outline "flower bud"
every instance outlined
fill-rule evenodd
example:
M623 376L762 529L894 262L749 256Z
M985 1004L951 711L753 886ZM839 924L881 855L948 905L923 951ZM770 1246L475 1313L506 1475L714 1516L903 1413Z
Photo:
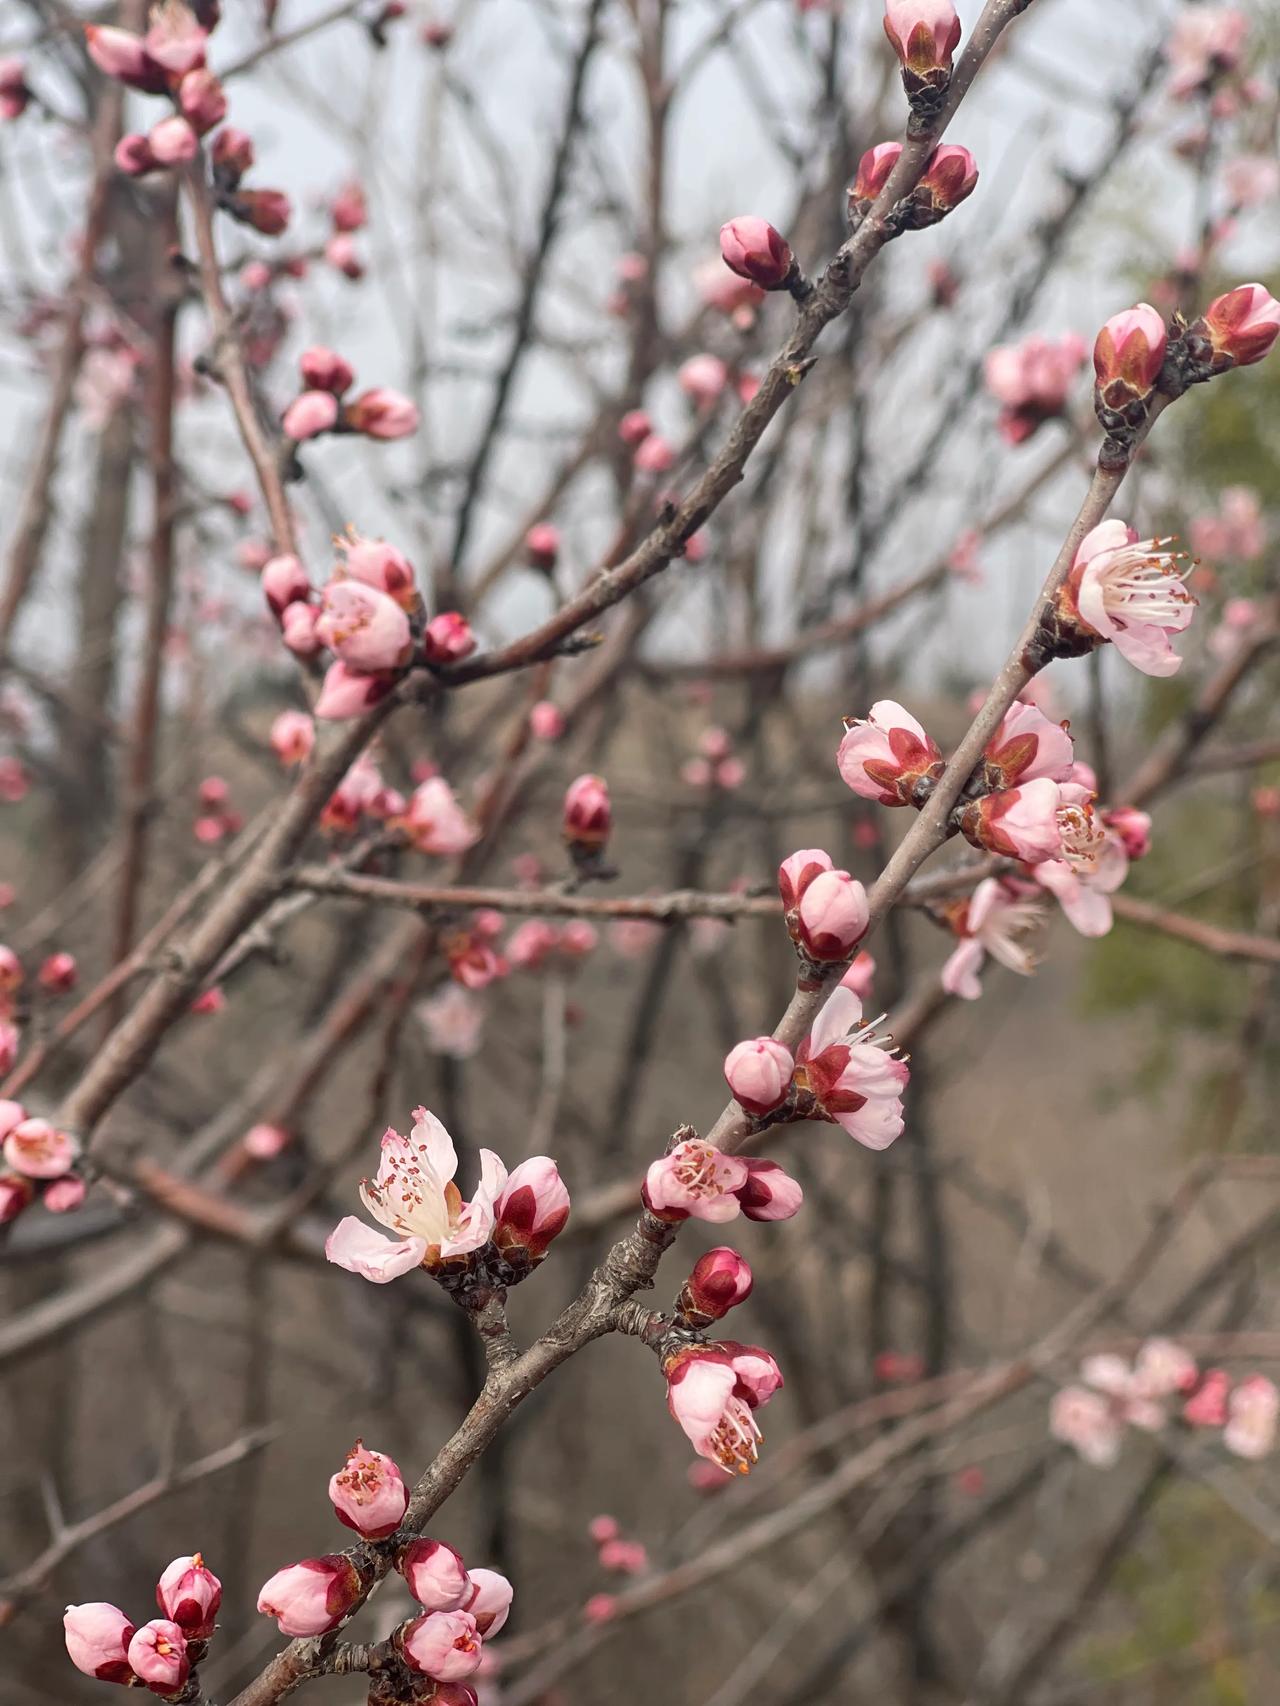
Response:
M1164 322L1158 311L1145 302L1108 319L1097 335L1093 355L1095 374L1095 407L1121 415L1136 408L1140 420L1142 408L1155 386L1164 363L1167 347L1167 334Z
M138 1628L129 1642L127 1654L128 1663L136 1676L154 1692L169 1694L178 1692L185 1683L191 1669L186 1650L186 1638L182 1630L174 1621L153 1619Z
M893 700L876 701L865 720L849 719L837 755L837 766L843 780L859 796L888 806L921 805L944 768L941 751L919 722Z
M34 1199L36 1187L31 1180L17 1173L0 1173L0 1226L16 1219Z
M790 1090L794 1061L790 1051L780 1042L769 1035L741 1042L729 1053L724 1062L724 1073L732 1094L747 1113L757 1116L767 1115L784 1103Z
M260 583L270 609L279 620L287 608L297 602L307 600L311 592L311 584L298 558L291 554L282 554L269 559L261 571Z
M795 269L795 261L789 244L768 222L757 216L742 216L723 224L720 233L721 257L732 272L766 290L785 288Z
M265 189L261 190L238 190L226 200L225 207L233 218L267 236L279 236L286 230L292 216L292 205L284 191Z
M611 803L608 786L603 778L590 773L579 776L569 787L565 796L563 811L563 834L570 847L594 851L602 849L608 839L612 825Z
M919 207L922 198L926 198L933 211L933 218L923 222L930 223L944 216L972 193L979 176L977 164L969 150L959 144L945 143L935 148L929 157L913 198Z
M349 668L369 673L394 670L405 666L412 652L412 639L408 617L402 607L388 595L355 580L339 579L330 581L322 593L321 615L315 627L318 638Z
M798 950L813 963L835 962L849 958L870 921L864 888L846 871L834 869L825 854L808 852L791 856L780 869L779 882L787 928Z
M130 87L146 93L161 94L167 92L168 82L165 68L149 54L142 39L131 31L109 26L85 25L86 46L90 57L101 71Z
M329 1480L329 1496L339 1520L365 1538L372 1540L385 1538L397 1529L408 1505L409 1494L398 1467L392 1459L365 1448L360 1439L347 1455L346 1466Z
M570 1212L570 1196L560 1177L556 1163L548 1157L538 1156L525 1161L512 1171L495 1205L495 1222L492 1234L493 1242L505 1255L523 1251L532 1263L540 1261L553 1241L566 1226Z
M275 1618L281 1632L292 1637L309 1637L326 1633L335 1628L357 1605L363 1590L361 1578L351 1561L341 1554L331 1554L287 1566L274 1574L261 1588L257 1603L259 1612Z
M349 363L341 356L332 350L321 346L313 346L303 351L299 359L299 367L304 384L309 391L325 391L340 397L354 382L354 373Z
M273 722L269 737L272 746L283 764L292 765L304 762L310 755L314 747L315 737L314 721L306 713L293 710L286 710L278 715Z
M1227 1401L1230 1388L1230 1379L1222 1369L1210 1369L1205 1371L1197 1387L1183 1406L1183 1418L1191 1426L1222 1427L1227 1418Z
M680 1292L677 1308L694 1325L701 1326L722 1318L751 1294L753 1277L747 1261L731 1247L718 1246L701 1256Z
M155 157L147 137L136 133L129 133L121 137L114 150L113 159L118 170L125 176L141 177L157 169L160 163Z
M4 1139L3 1150L5 1161L12 1170L30 1179L56 1179L68 1173L80 1153L81 1146L76 1138L55 1128L49 1121L41 1118L30 1118L15 1126Z
M232 127L227 127L219 132L211 143L211 156L216 179L226 189L236 189L242 176L253 166L255 159L255 148L251 137L245 131Z
M343 421L347 428L376 440L389 441L409 436L416 432L420 423L420 414L416 405L400 393L385 387L376 387L362 393L347 405L343 413Z
M633 457L633 466L637 472L645 474L661 474L670 471L675 462L675 451L669 441L660 434L652 433L636 447Z
M20 55L7 55L0 59L0 120L11 121L20 117L25 110L31 97L31 92L25 81L25 62Z
M396 684L396 675L392 672L368 673L354 669L338 658L327 670L313 709L314 716L323 720L348 720L360 716L381 702ZM286 629L286 644L290 638Z
M563 735L566 725L564 715L552 701L544 700L536 703L531 709L529 715L530 731L534 738L543 741L556 741Z
M945 87L951 69L953 52L960 39L962 25L950 0L885 0L884 31L898 56L903 71L919 83L936 82ZM908 93L913 93L912 83L907 83Z
M69 992L76 986L78 972L77 963L74 956L68 952L62 951L49 955L38 970L36 982L43 988L53 993L61 994Z
M426 624L422 641L422 653L428 663L439 666L457 662L474 652L477 645L475 634L466 618L457 611L441 613Z
M368 222L367 200L362 185L357 181L352 181L341 188L331 204L330 212L334 230L341 232L352 232L363 228Z
M66 1647L73 1664L84 1674L102 1680L124 1684L132 1682L134 1674L127 1655L135 1630L128 1618L115 1606L105 1602L91 1602L66 1606L63 1622Z
M538 523L529 529L525 536L525 547L529 562L534 567L547 573L555 568L560 546L560 531L550 523Z
M1231 367L1250 365L1264 358L1280 335L1280 303L1259 283L1249 283L1238 287L1214 300L1190 330L1188 341L1194 350L1201 339L1209 347L1208 363L1213 371L1223 371Z
M288 406L282 418L282 429L285 435L296 442L301 442L334 429L339 413L339 401L329 390L306 390Z
M52 1181L45 1187L42 1197L43 1204L47 1211L53 1213L63 1213L74 1212L82 1206L87 1194L87 1186L83 1178L74 1174L67 1174Z
M744 1216L752 1221L765 1222L792 1218L803 1204L803 1192L800 1184L772 1159L746 1157L744 1161L748 1176L736 1193Z
M199 148L199 140L195 130L185 117L175 116L160 121L148 132L146 140L153 160L160 166L170 166L185 163L195 158Z
M322 648L322 644L316 632L316 627L320 614L319 607L306 602L292 602L284 611L281 618L281 636L285 646L297 656L306 658L316 655Z
M405 1579L414 1598L428 1611L451 1611L459 1608L472 1593L472 1583L460 1554L446 1543L429 1539L417 1539L404 1546L397 1559L397 1568Z
M651 435L653 431L652 419L645 410L635 409L624 414L619 422L618 435L623 443L634 448Z
M344 553L344 559L336 573L342 573L387 594L411 614L419 607L420 598L415 581L413 567L401 552L384 540L366 539L352 531L346 539L338 541L338 549Z
M1057 818L1060 800L1058 784L1046 778L1039 778L1017 788L990 794L970 803L961 814L960 827L967 840L980 849L1031 863L1058 858L1061 853L1061 838Z
M227 112L228 101L224 90L217 77L206 68L198 68L187 73L180 82L177 98L181 113L199 135L203 135L221 123Z
M394 1642L406 1664L413 1670L443 1682L459 1681L474 1673L481 1663L481 1641L475 1619L465 1611L429 1612L407 1623L395 1632Z
M480 1635L487 1639L499 1633L507 1621L513 1598L513 1587L509 1580L501 1573L485 1568L476 1568L470 1572L472 1587L470 1595L464 1602L463 1609L474 1619Z
M719 398L725 389L729 376L725 362L717 356L704 353L692 357L683 363L678 371L677 378L681 389L699 409L709 409Z
M854 182L847 194L851 210L868 205L877 199L902 153L902 144L896 141L879 143L865 152L860 159Z

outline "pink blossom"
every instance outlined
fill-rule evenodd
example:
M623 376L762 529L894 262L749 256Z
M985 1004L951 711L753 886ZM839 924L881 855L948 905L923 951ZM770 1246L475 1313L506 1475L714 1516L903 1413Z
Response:
M764 1158L743 1157L748 1177L736 1193L744 1216L752 1221L767 1222L792 1218L803 1204L803 1192L798 1182L784 1171L777 1162Z
M849 989L861 1000L865 1001L870 994L876 967L876 960L867 950L860 950L854 957L848 969L840 981L840 986Z
M1166 356L1167 332L1163 318L1150 304L1141 303L1108 319L1097 335L1093 355L1097 389L1102 402L1109 408L1122 409L1131 401L1149 396L1158 379Z
M1111 1467L1118 1460L1123 1432L1122 1425L1104 1396L1078 1386L1070 1386L1056 1393L1051 1403L1049 1428L1053 1437L1073 1447L1082 1458L1096 1467Z
M170 166L184 163L194 159L199 150L199 140L195 130L185 117L173 116L157 123L147 134L147 145L152 159L160 166Z
M474 1673L481 1661L481 1642L475 1618L463 1611L430 1612L402 1626L396 1633L396 1644L407 1665L414 1670L443 1682L458 1681Z
M366 539L351 529L347 536L336 541L342 560L335 570L335 574L343 574L385 593L411 613L419 602L413 567L400 551L383 540Z
M480 1149L481 1181L473 1201L464 1203L452 1181L457 1168L457 1155L450 1135L437 1118L419 1107L408 1139L389 1128L383 1137L377 1178L361 1182L360 1199L374 1219L401 1237L388 1240L353 1217L343 1218L324 1246L327 1259L380 1285L414 1268L469 1255L489 1241L494 1226L495 1204L507 1182L507 1171L497 1156L487 1149Z
M870 204L878 198L902 153L902 144L896 140L878 144L867 150L860 158L853 184L848 192L851 203L857 205Z
M412 640L408 618L403 608L390 596L351 578L331 580L322 593L321 614L315 629L319 638L348 668L370 673L399 669L407 663L412 651Z
M925 193L936 214L946 214L971 194L978 180L979 172L974 156L967 148L957 144L943 143L936 147L929 157L917 188L917 195Z
M382 1539L393 1533L400 1524L408 1504L409 1493L395 1460L364 1447L360 1439L347 1454L345 1466L331 1477L328 1492L336 1514L341 1522L368 1540Z
M699 1258L681 1292L681 1306L685 1313L694 1314L710 1321L722 1319L730 1310L746 1300L753 1288L753 1276L748 1263L738 1252L727 1246L717 1246Z
M458 1059L473 1058L479 1051L484 1018L484 1006L457 983L450 982L421 1004L417 1010L425 1028L431 1050L438 1055Z
M344 185L335 196L330 208L330 214L335 231L350 232L363 228L368 222L367 202L363 187L359 182L353 180Z
M563 713L552 701L543 700L534 704L530 711L529 718L530 731L534 738L542 741L551 742L560 739L565 731L566 725Z
M796 1056L796 1086L813 1094L817 1116L839 1124L862 1145L875 1150L886 1149L903 1130L902 1093L910 1077L909 1067L889 1050L890 1039L877 1033L873 1024L863 1024L861 1003L851 991L840 986L828 998Z
M1120 1356L1109 1354L1087 1356L1081 1364L1081 1375L1088 1386L1106 1395L1117 1420L1151 1432L1159 1430L1165 1423L1165 1411L1157 1398L1167 1395L1160 1379L1153 1379L1150 1385Z
M837 755L837 766L843 781L861 797L892 806L922 803L923 795L943 770L941 752L919 723L895 701L883 700L874 703L866 719L849 719Z
M793 271L795 263L789 244L768 222L757 216L740 216L723 225L720 232L721 257L732 272L749 280L765 291L783 288Z
M255 1161L268 1161L283 1153L293 1141L293 1135L286 1127L274 1122L259 1122L250 1127L243 1136L241 1143L245 1154Z
M4 1160L13 1171L30 1178L47 1180L59 1178L70 1171L81 1151L80 1142L69 1133L59 1130L44 1118L27 1118L12 1128L3 1140Z
M334 351L322 346L313 346L303 351L299 359L299 367L304 384L308 391L324 391L340 397L354 382L353 370L348 362Z
M1069 780L1074 757L1073 741L1065 725L1052 722L1034 705L1017 701L1005 714L999 728L989 741L984 752L985 779L991 789L1010 788L1044 776L1057 783Z
M1195 1359L1174 1341L1163 1337L1156 1337L1143 1342L1134 1363L1134 1385L1143 1396L1158 1399L1189 1391L1196 1385L1198 1374Z
M573 845L590 849L600 848L607 842L612 826L612 810L608 785L602 777L588 773L576 778L566 791L563 808L563 831L566 841Z
M885 0L884 30L904 69L920 76L936 71L949 72L952 62L952 54L961 37L960 21L950 0Z
M1252 1460L1267 1456L1274 1446L1280 1409L1280 1393L1274 1383L1262 1375L1255 1374L1241 1381L1230 1394L1227 1419L1223 1434L1223 1444L1235 1455Z
M1169 637L1188 627L1197 603L1183 583L1189 570L1181 554L1164 549L1169 540L1151 539L1139 542L1135 531L1113 518L1092 529L1081 542L1059 604L1101 641L1111 640L1126 659L1144 673L1161 677L1175 673L1182 662L1170 645Z
M398 1555L397 1567L405 1579L414 1598L429 1612L446 1612L460 1608L472 1593L473 1585L459 1553L446 1543L429 1539L418 1539L410 1542Z
M1184 99L1211 83L1220 73L1233 70L1238 65L1249 30L1248 17L1238 8L1196 4L1183 6L1168 40L1166 54L1171 70L1170 92L1176 99Z
M361 1579L351 1562L341 1554L330 1554L289 1565L274 1574L261 1588L257 1603L257 1611L276 1619L281 1632L292 1637L314 1637L334 1629L358 1603L362 1590Z
M63 1213L74 1212L82 1206L87 1194L87 1186L83 1178L73 1174L68 1174L50 1182L43 1191L42 1200L45 1207L50 1213Z
M783 1044L769 1035L737 1044L724 1061L724 1072L731 1092L746 1112L759 1117L781 1106L789 1093L794 1063L791 1053Z
M1230 1379L1222 1369L1210 1369L1205 1372L1196 1388L1183 1406L1183 1418L1190 1426L1205 1427L1222 1427L1227 1420Z
M78 974L76 958L68 952L60 951L48 956L39 969L36 980L41 987L52 993L61 994L67 993L75 987Z
M422 644L423 656L428 663L437 666L458 662L476 650L477 640L469 622L459 612L442 612L426 624Z
M272 189L240 190L224 203L225 208L237 220L250 226L264 236L279 236L286 230L292 215L292 204L284 192Z
M191 1002L189 1012L194 1015L213 1015L222 1012L227 1004L226 997L220 986L214 985L205 990Z
M1055 857L1060 851L1061 841L1057 820L1059 785L1046 778L1038 778L1018 788L985 795L965 808L961 820L962 832L971 843L983 850L1031 863Z
M464 852L479 840L480 830L459 804L450 786L442 777L435 776L422 783L410 797L408 811L398 824L418 851L439 856L449 856Z
M12 1100L0 1100L0 1139L7 1137L9 1133L26 1120L27 1114L23 1104Z
M505 1253L521 1251L533 1262L540 1260L568 1222L570 1211L570 1197L553 1160L545 1156L535 1156L518 1165L510 1174L495 1204L495 1222L492 1236L496 1246Z
M1145 857L1150 850L1151 819L1149 814L1132 807L1120 807L1103 812L1101 820L1103 827L1117 836L1127 857L1131 861Z
M315 655L324 648L316 631L320 615L320 606L301 601L288 604L281 616L281 637L285 646L297 656L307 658ZM358 708L365 708L363 699ZM359 714L354 712L342 714Z
M999 421L1000 434L1012 445L1027 440L1043 422L1064 413L1071 385L1085 358L1087 345L1078 335L1069 332L1056 342L1039 336L1030 336L1017 345L996 347L987 355L984 368L987 389L1004 406Z
M1239 286L1212 301L1192 331L1202 331L1211 345L1216 359L1215 365L1238 366L1251 365L1264 358L1280 335L1280 303L1259 283L1250 283Z
M582 1616L587 1623L598 1625L609 1621L616 1615L618 1602L615 1594L599 1593L589 1597L583 1606Z
M783 1382L775 1361L766 1351L726 1340L720 1344L690 1347L677 1352L664 1364L669 1410L699 1455L730 1473L746 1474L757 1459L761 1435L751 1412L768 1401Z
M346 720L360 716L381 701L394 686L396 677L393 673L375 674L353 669L339 658L327 670L313 710L315 717L324 720ZM289 634L286 625L285 637L288 644ZM292 605L291 611L304 607ZM315 626L318 637L319 627L318 620Z
M305 762L313 750L315 741L315 727L312 718L304 712L293 710L284 710L273 720L269 737L271 745L282 762L287 765L295 765Z
M654 432L639 443L633 455L633 465L637 472L647 474L660 474L668 472L675 464L675 452L668 440Z
M128 1660L128 1649L135 1632L134 1626L121 1610L105 1601L66 1606L63 1621L66 1647L72 1662L83 1674L102 1680L124 1684L131 1683L134 1674Z
M978 975L987 955L1021 975L1030 975L1036 963L1025 942L1044 917L1043 909L995 878L987 878L978 884L968 902L961 902L951 916L952 929L962 938L942 969L941 983L948 993L966 1000L976 1000L982 995Z
M130 31L109 26L85 25L86 46L90 57L101 71L133 88L149 93L164 93L168 85L166 70L148 51L142 38Z
M485 1568L475 1568L470 1573L472 1587L469 1597L464 1600L462 1609L474 1618L479 1633L488 1640L499 1633L507 1621L513 1599L513 1588L509 1580L501 1573Z
M547 572L555 568L561 544L560 531L552 524L543 522L530 527L525 536L525 547L530 563L535 567Z
M409 436L416 432L420 423L420 411L411 400L390 388L376 387L362 393L344 408L343 423L350 429L377 440L394 440Z
M354 239L347 233L336 233L325 242L323 253L324 259L329 266L347 278L356 281L364 276L365 268Z
M787 928L799 951L814 963L833 962L849 958L857 941L866 932L869 916L864 888L848 872L834 869L829 856L819 850L801 850L784 861L779 870L779 885Z
M154 1619L139 1627L130 1640L127 1653L129 1666L140 1680L156 1693L175 1693L182 1688L191 1669L186 1652L186 1639L182 1630L174 1621Z
M0 1173L0 1226L15 1220L34 1201L35 1187L31 1181L20 1175L11 1173Z
M21 116L30 100L30 92L25 79L25 62L20 55L7 55L0 58L0 120L11 121Z
M689 358L679 368L677 378L681 389L699 409L710 409L719 398L727 385L729 376L725 362L715 355L704 353Z
M282 429L288 438L300 442L331 430L337 424L339 409L338 399L329 390L305 390L286 410L282 419Z
M636 1575L645 1573L649 1566L647 1549L639 1542L616 1539L603 1544L599 1552L599 1563L603 1569L620 1573Z
M222 1583L205 1565L200 1553L174 1559L160 1576L156 1590L157 1604L166 1617L182 1630L186 1640L206 1640L213 1634L222 1595Z
M178 87L177 100L181 113L197 133L203 135L221 123L227 112L228 102L224 89L218 79L207 68L200 67L188 72L182 79Z
M691 1217L719 1224L737 1217L742 1206L736 1193L748 1184L750 1174L742 1158L727 1155L697 1137L680 1143L667 1154L654 1161L647 1170L642 1193L646 1208L663 1220L675 1222Z
M645 410L635 409L624 414L619 422L618 435L623 443L632 447L637 446L652 434L653 426L651 418Z
M149 56L175 78L180 78L204 64L207 38L207 31L199 25L191 9L180 1L176 4L170 0L170 4L154 8L151 14L151 25L144 38L145 50Z

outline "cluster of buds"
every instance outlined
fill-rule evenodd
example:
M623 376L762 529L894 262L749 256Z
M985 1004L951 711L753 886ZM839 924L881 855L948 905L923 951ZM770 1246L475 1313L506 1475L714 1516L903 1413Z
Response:
M368 224L367 202L362 185L357 181L352 181L341 187L329 207L332 229L324 249L324 258L329 265L348 279L356 281L363 277L365 269L354 240L354 235Z
M925 135L938 119L951 76L952 57L961 35L961 22L950 0L885 0L884 31L900 62L903 86L910 105L909 135Z
M86 44L91 59L106 74L136 91L168 97L174 108L173 114L157 122L146 134L130 133L122 137L114 152L118 170L132 177L182 165L198 156L201 137L221 123L229 106L223 86L205 65L208 30L181 0L171 0L153 11L150 27L143 35L110 26L86 25Z
M199 1553L174 1559L160 1576L156 1589L156 1601L162 1616L135 1626L123 1611L111 1603L95 1602L67 1606L63 1619L66 1648L74 1666L89 1677L126 1686L143 1686L164 1699L177 1702L200 1697L194 1669L206 1654L208 1642L214 1631L222 1594L221 1582L205 1565Z
M732 737L723 728L713 727L704 731L699 738L697 756L691 758L681 767L681 779L689 786L701 789L730 791L739 788L745 778L745 767L741 759L734 754Z
M589 1536L597 1548L598 1563L603 1570L624 1575L642 1575L648 1570L649 1562L647 1550L643 1543L625 1537L617 1520L610 1515L600 1515L590 1520L588 1527Z
M213 845L239 832L244 822L243 815L231 805L229 784L221 776L211 775L202 779L197 788L198 814L193 824L192 832L196 841L204 845Z
M513 1598L513 1586L503 1574L484 1568L467 1568L461 1555L446 1543L429 1539L412 1540L397 1553L396 1566L423 1612L399 1627L392 1636L393 1645L408 1670L442 1685L430 1696L442 1706L475 1706L476 1696L464 1683L483 1663L483 1643L499 1634L508 1619Z
M80 1141L42 1117L30 1117L21 1103L4 1099L0 1103L0 1138L4 1165L0 1172L0 1225L17 1218L39 1195L46 1209L56 1213L72 1212L80 1207L86 1195L86 1182L77 1169L81 1154Z
M215 135L210 145L213 184L218 206L235 220L266 236L280 236L287 228L292 216L292 206L285 192L274 189L246 189L241 181L255 163L255 148L251 137L242 130L229 125ZM255 260L245 274L246 285L252 280L260 286L271 280L272 269ZM282 270L291 271L304 264L297 260L284 264Z
M374 387L346 402L342 400L354 382L354 371L344 358L328 348L317 346L305 350L298 360L304 389L285 411L282 420L283 433L295 443L325 434L356 434L382 441L396 440L414 434L420 423L420 413L412 401L398 392L385 387Z
M563 837L575 870L581 879L605 876L604 853L612 828L612 808L608 783L598 775L587 773L576 778L566 791L562 815Z
M1066 1387L1056 1394L1050 1408L1049 1431L1095 1467L1110 1467L1119 1459L1126 1427L1157 1433L1175 1417L1191 1429L1220 1429L1226 1450L1245 1459L1260 1460L1274 1448L1280 1416L1280 1393L1272 1381L1256 1373L1234 1384L1223 1369L1201 1371L1190 1353L1169 1339L1152 1339L1142 1345L1132 1365L1116 1354L1088 1356L1080 1366L1081 1384Z
M884 224L887 237L936 224L972 193L979 176L977 164L968 148L947 142L934 148L915 187L893 207ZM903 145L895 141L875 145L862 155L854 181L847 191L847 216L851 228L856 229L884 188L901 155Z
M543 919L529 919L513 931L506 944L506 954L512 966L520 970L535 972L553 968L562 972L577 966L597 948L599 940L599 931L585 919L572 919L559 926Z
M375 1179L362 1181L360 1199L374 1220L397 1236L387 1238L354 1217L345 1217L326 1240L327 1259L375 1283L385 1283L416 1268L424 1268L456 1295L517 1284L539 1264L569 1219L570 1199L554 1161L544 1156L532 1157L509 1172L493 1151L480 1150L481 1181L471 1201L464 1200L454 1182L458 1159L450 1134L436 1117L420 1107L408 1138L389 1128L382 1140L380 1165Z
M858 942L868 929L869 913L865 889L847 871L836 869L826 852L808 848L792 854L780 865L778 879L786 926L801 962L801 987L821 987L837 966L850 960Z

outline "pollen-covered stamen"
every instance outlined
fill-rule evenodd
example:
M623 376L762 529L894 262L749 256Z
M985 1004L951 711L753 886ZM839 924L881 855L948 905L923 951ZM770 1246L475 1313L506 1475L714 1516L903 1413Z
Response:
M1065 805L1058 809L1057 819L1062 845L1062 857L1078 871L1091 871L1096 868L1099 856L1107 840L1106 832L1097 821L1091 803Z
M1110 553L1099 570L1105 608L1114 621L1122 624L1126 615L1143 622L1169 626L1182 626L1186 609L1197 602L1183 583L1198 563L1183 552L1164 549L1177 542L1174 537L1150 539L1122 547Z
M748 1406L741 1399L733 1398L728 1401L719 1422L710 1437L709 1443L716 1462L729 1473L747 1474L758 1459L758 1446L763 1437Z
M695 1195L719 1195L722 1189L718 1179L718 1164L720 1160L720 1153L710 1145L698 1142L688 1142L681 1146L681 1157L675 1168L675 1175L682 1188Z

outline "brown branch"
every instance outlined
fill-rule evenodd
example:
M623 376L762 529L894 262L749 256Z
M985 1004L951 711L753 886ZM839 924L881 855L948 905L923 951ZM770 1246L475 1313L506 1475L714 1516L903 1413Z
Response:
M1224 928L1174 912L1121 892L1111 896L1113 910L1118 918L1142 928L1155 931L1187 943L1224 958L1240 959L1269 964L1280 964L1280 939Z

